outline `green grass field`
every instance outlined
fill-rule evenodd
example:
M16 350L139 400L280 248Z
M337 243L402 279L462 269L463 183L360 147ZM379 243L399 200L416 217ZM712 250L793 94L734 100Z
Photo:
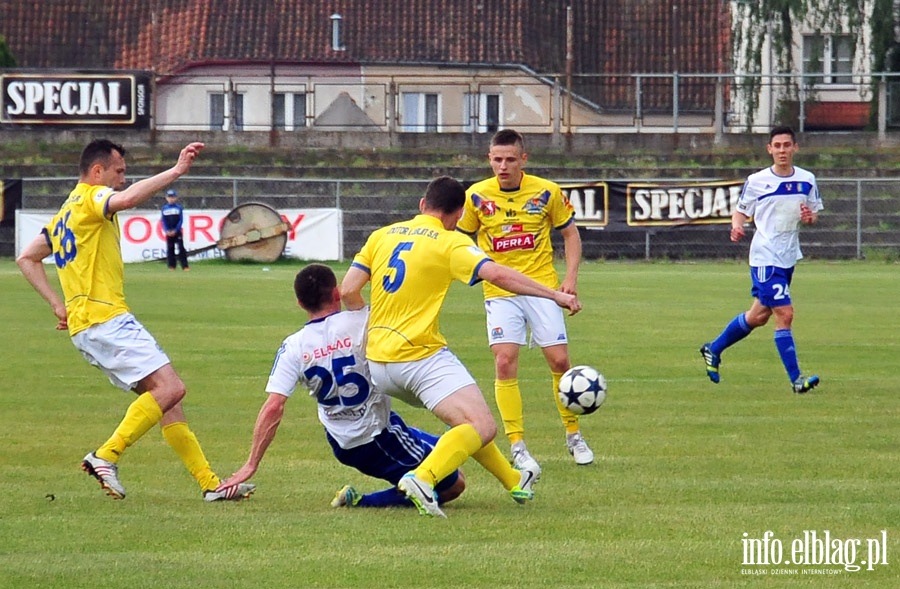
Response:
M469 486L461 498L446 507L447 521L419 517L414 510L335 510L328 505L335 491L347 482L369 492L382 485L335 462L317 423L312 399L300 395L291 400L282 426L254 481L259 486L252 500L234 504L203 504L196 484L154 428L121 461L120 475L129 492L126 501L112 501L78 466L83 455L107 439L130 400L84 362L10 260L0 261L3 377L0 383L0 538L0 587L367 588L564 588L899 587L900 583L900 368L900 266L890 264L803 262L794 277L795 333L802 369L820 374L823 385L805 397L792 394L767 325L725 354L719 386L707 382L697 349L749 303L749 282L745 263L584 263L579 286L586 310L568 321L573 361L597 366L609 380L609 398L600 411L583 419L583 430L598 457L592 466L576 467L566 452L540 351L523 350L521 375L530 448L545 470L534 503L521 507L510 501L499 484L473 461L465 465ZM245 461L270 365L281 339L304 323L293 299L292 280L298 264L279 263L270 268L209 262L194 264L192 273L167 272L161 264L126 267L126 291L132 309L166 349L189 388L184 407L210 461L221 475L228 475ZM859 539L856 565L867 559L867 540L887 540L886 563L849 573L840 565L745 565L744 544L767 533L790 561L793 542L811 531L839 539L846 558ZM443 331L493 402L492 360L486 344L480 288L453 287L442 320ZM410 423L437 432L442 427L427 411L394 405Z

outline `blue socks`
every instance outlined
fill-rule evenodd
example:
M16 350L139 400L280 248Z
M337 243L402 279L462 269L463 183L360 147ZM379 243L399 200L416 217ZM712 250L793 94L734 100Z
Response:
M397 506L408 507L413 505L403 492L398 490L395 486L383 490L363 495L356 507L395 507Z
M801 375L794 341L791 329L776 329L774 333L774 341L782 362L792 383ZM747 325L743 312L732 320L718 337L710 344L710 348L715 354L719 355L726 349L746 337L753 330Z
M720 355L727 348L748 336L752 330L747 324L743 312L734 318L725 328L721 334L710 344L710 348L715 354Z
M794 382L801 374L799 367L795 345L791 329L775 330L774 336L774 340L783 364L791 381Z

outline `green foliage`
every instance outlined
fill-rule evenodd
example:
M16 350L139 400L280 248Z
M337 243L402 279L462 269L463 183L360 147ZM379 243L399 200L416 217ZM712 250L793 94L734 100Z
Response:
M13 68L17 67L17 62L7 44L4 36L0 34L0 68Z
M748 75L737 89L744 101L748 123L759 105L759 98L762 81L760 77L766 48L765 39L770 37L773 62L772 73L791 73L797 71L794 63L792 47L794 40L795 27L805 22L810 22L814 33L852 32L856 34L854 47L865 39L863 24L867 0L738 0L733 20L732 33L735 55L742 59L736 69ZM868 25L873 36L872 48L881 47L888 39L893 40L893 20L891 11L879 13L891 0L876 0L876 10ZM788 100L797 99L799 86L792 78L784 81L779 80L772 83L783 84L782 98Z
M539 350L523 348L520 372L530 449L545 469L533 504L516 506L493 479L473 461L464 465L469 488L447 508L448 520L426 520L410 510L335 510L327 503L344 483L371 492L382 485L335 462L316 419L314 402L299 390L288 404L281 428L254 478L259 490L251 500L237 504L203 504L196 484L154 428L122 457L120 475L130 494L123 502L111 501L77 466L83 455L108 437L129 401L78 355L65 334L54 331L52 314L8 260L0 262L3 377L0 381L0 490L4 498L0 529L0 584L4 587L110 587L189 589L288 588L632 588L897 587L896 561L900 523L897 339L897 265L802 262L791 289L797 306L794 331L803 368L818 371L824 383L808 396L792 395L772 341L772 326L761 328L725 355L720 385L707 382L697 349L748 303L746 264L584 264L578 285L586 310L568 320L573 361L597 366L611 383L606 405L581 423L597 457L593 466L575 467L565 449L558 415L549 396L547 371ZM183 406L210 462L222 474L229 474L244 462L271 362L283 337L304 324L290 285L299 263L258 266L197 262L190 273L168 273L161 264L127 265L126 288L133 310L171 356L189 391ZM767 529L784 543L785 558L803 530L830 531L831 538L876 538L885 529L890 545L889 565L850 574L839 567L786 567L836 570L834 575L747 576L742 565L742 534L760 539ZM492 407L493 360L487 348L480 289L454 285L441 319L449 343L476 378ZM438 433L443 427L428 412L396 402L395 408L412 424Z

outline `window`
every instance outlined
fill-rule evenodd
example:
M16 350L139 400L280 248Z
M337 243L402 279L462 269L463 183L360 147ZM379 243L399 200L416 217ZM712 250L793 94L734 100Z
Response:
M482 133L494 133L500 128L501 114L501 98L499 94L476 94L468 93L464 102L464 130L469 133L475 129Z
M210 106L209 110L210 114L210 130L219 131L224 130L225 110L225 95L222 93L212 93L210 96Z
M405 132L439 132L439 95L431 93L401 93L402 123L401 130Z
M803 39L803 72L806 76L807 81L812 84L852 84L853 56L853 38L849 35L817 35L805 35Z
M306 127L306 93L276 93L274 96L274 121L275 128L289 131Z
M234 100L234 130L239 131L243 130L243 94L234 93L230 95Z
M210 130L228 130L233 127L227 122L230 120L229 111L230 106L228 98L234 99L234 116L233 129L238 131L243 130L243 95L236 93L229 94L223 93L211 93L209 96L209 110Z

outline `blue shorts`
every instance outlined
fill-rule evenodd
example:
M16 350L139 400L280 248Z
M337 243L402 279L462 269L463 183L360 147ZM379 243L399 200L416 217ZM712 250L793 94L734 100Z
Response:
M436 444L438 437L413 427L408 426L397 413L391 412L388 426L377 435L371 442L349 449L342 449L327 431L326 436L333 450L334 455L342 464L352 467L369 476L382 479L396 486L402 476L418 467ZM455 484L459 475L459 471L455 471L435 485L435 490L439 493Z
M762 305L769 308L791 305L790 288L794 268L783 268L772 266L762 266L756 267L750 266L750 273L752 282L751 295L759 300Z

